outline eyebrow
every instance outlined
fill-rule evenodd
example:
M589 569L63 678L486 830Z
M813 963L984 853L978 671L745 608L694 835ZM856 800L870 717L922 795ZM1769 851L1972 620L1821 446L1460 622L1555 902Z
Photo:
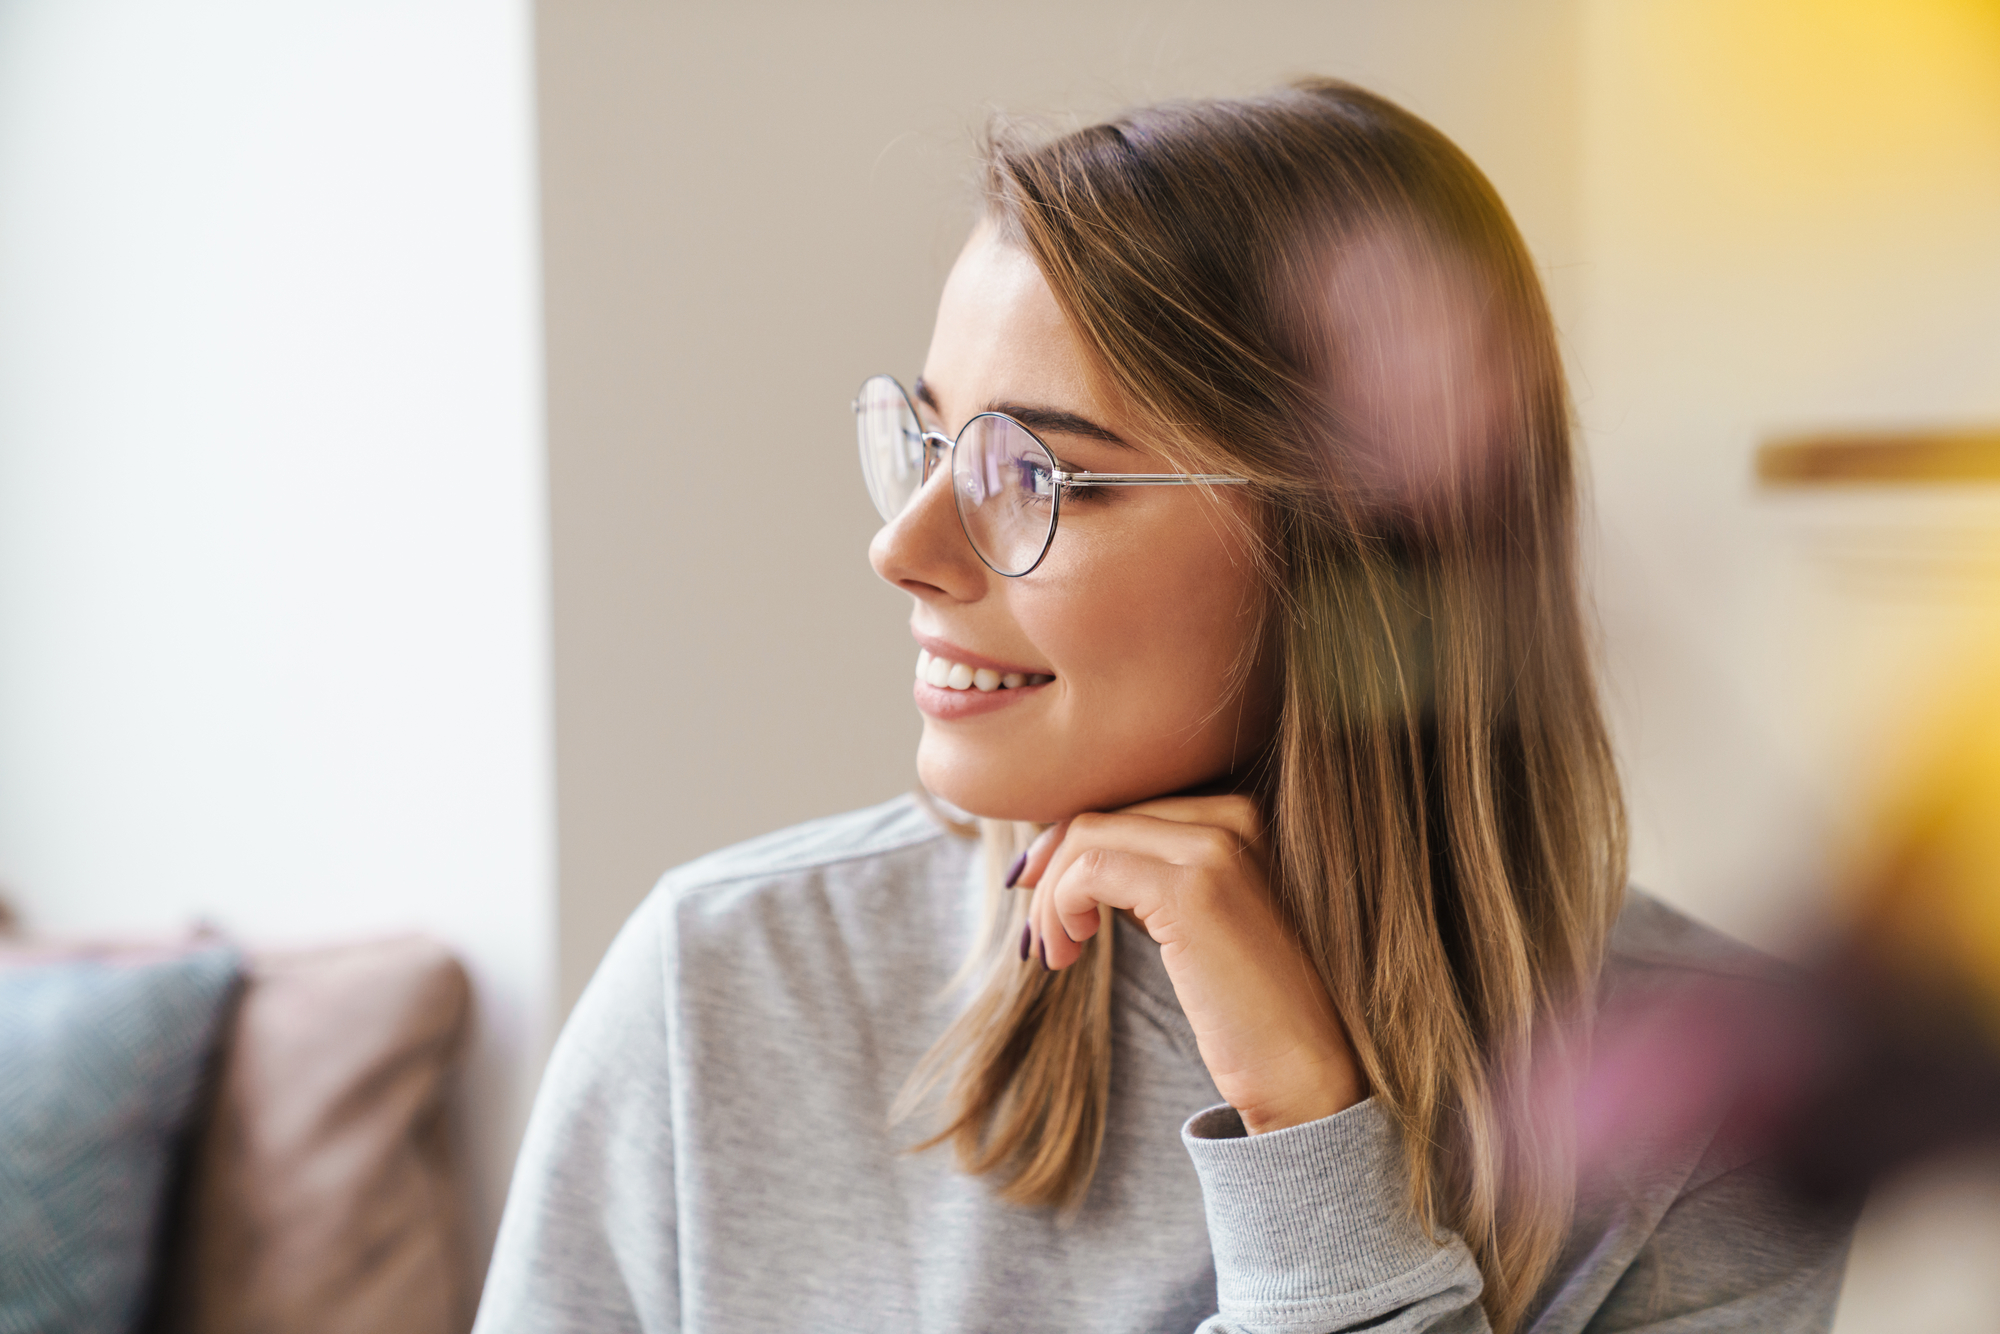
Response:
M983 411L1000 413L1014 419L1030 430L1038 433L1059 434L1095 440L1129 449L1135 447L1116 433L1078 414L1065 410L1007 401L990 403ZM942 411L929 385L920 377L913 383L913 392L918 399L941 417Z

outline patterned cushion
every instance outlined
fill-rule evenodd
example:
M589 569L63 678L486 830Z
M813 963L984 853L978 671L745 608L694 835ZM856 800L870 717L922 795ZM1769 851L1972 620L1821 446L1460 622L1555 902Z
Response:
M149 1272L170 1175L203 1089L203 1079L239 975L239 956L230 948L210 947L176 955L0 962L0 1334L40 1334L60 1330L124 1334L146 1314Z

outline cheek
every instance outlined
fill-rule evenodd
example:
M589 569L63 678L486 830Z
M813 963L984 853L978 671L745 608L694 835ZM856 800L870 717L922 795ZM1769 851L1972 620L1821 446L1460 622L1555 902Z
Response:
M1054 558L1022 581L996 581L994 613L1012 623L1057 678L1042 702L1019 714L996 713L990 725L926 725L918 773L930 790L968 810L997 818L1051 821L1085 810L1108 810L1215 780L1266 740L1270 723L1255 686L1245 708L1234 707L1228 691L1256 630L1259 584L1248 552L1199 516L1192 522L1132 522L1065 526Z
M1078 731L1104 738L1107 731L1156 733L1164 743L1186 744L1186 730L1200 726L1221 705L1233 671L1255 627L1255 578L1246 553L1204 521L1149 534L1082 544L1060 579L1024 592L1017 614L1024 629L1049 656L1053 670L1067 680Z

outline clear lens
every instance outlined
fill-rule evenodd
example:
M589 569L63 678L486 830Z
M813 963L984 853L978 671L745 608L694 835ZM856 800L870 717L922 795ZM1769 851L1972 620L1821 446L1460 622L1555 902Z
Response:
M905 393L893 377L878 374L863 383L856 402L856 420L861 463L871 498L885 523L896 518L920 489L923 479L924 448L921 425Z
M953 496L963 528L979 556L1000 575L1024 575L1040 561L1053 533L1057 510L1056 461L1046 448L1011 419L991 413L974 417L959 436L953 458Z

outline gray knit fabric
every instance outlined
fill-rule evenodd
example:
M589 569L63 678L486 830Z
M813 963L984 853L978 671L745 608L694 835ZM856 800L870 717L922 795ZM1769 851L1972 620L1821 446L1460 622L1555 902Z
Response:
M557 1043L526 1133L475 1334L558 1331L1281 1331L1485 1329L1479 1271L1456 1236L1428 1237L1405 1208L1398 1134L1373 1099L1318 1122L1250 1138L1214 1090L1152 941L1122 920L1117 930L1111 1113L1098 1175L1075 1217L1007 1205L954 1167L947 1151L907 1152L921 1127L889 1128L888 1109L907 1074L953 1016L947 986L976 928L982 897L974 845L943 832L907 798L755 840L671 872L622 930ZM1703 1134L1635 1144L1630 1162L1583 1190L1570 1246L1540 1305L1535 1330L1815 1330L1830 1326L1847 1231L1791 1217L1748 1165ZM1638 895L1620 920L1605 984L1611 1002L1629 1009L1705 973L1754 971L1747 953Z

